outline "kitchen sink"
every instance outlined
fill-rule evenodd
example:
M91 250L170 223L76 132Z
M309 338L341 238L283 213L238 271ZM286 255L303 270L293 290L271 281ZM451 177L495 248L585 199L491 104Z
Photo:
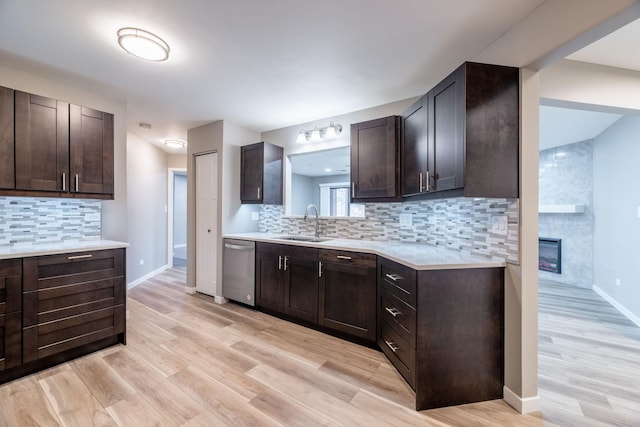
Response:
M318 237L318 238L312 236L294 235L286 235L284 236L283 236L275 237L280 240L298 241L305 242L323 242L328 241L333 239L329 238L322 238Z

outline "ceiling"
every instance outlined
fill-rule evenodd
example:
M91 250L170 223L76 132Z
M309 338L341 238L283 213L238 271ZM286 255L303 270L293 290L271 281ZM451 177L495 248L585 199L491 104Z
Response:
M100 2L81 0L0 0L0 65L29 72L127 102L127 130L165 149L161 141L170 137L185 140L188 129L217 120L226 120L261 132L343 114L423 94L456 66L474 57L546 0L399 0L302 1L298 0L244 0L240 1L196 0L181 2L170 0L116 0ZM631 69L640 71L640 24L635 22L569 56L569 59ZM116 38L117 28L134 25L161 35L171 46L170 60L162 63L149 62L132 57L119 48ZM575 126L576 136L568 130L562 132L565 144L584 137L588 131L601 132L596 123L606 124L612 117L584 113L590 117L575 119L590 126ZM569 125L565 111L548 109L543 115L543 122ZM543 129L541 135L555 134L551 144L561 144L556 126L551 132ZM139 123L152 124L152 129L139 128ZM552 120L551 113L561 114Z
M623 116L620 114L616 114L572 109L541 105L540 110L540 150L548 149L568 144L592 139L596 137Z
M315 151L302 154L290 155L291 169L292 173L311 177L315 177L350 174L350 149L349 146L320 151Z
M205 123L223 119L261 132L359 110L423 94L459 64L475 56L540 5L545 0L352 0L348 1L256 0L190 0L186 2L171 0L114 0L101 2L82 0L0 0L0 65L26 71L127 102L128 130L153 143L159 143L166 138L186 139L186 130ZM169 60L161 64L133 58L118 47L116 31L125 26L139 27L157 34L167 41L171 49ZM137 126L140 122L152 124L150 131Z

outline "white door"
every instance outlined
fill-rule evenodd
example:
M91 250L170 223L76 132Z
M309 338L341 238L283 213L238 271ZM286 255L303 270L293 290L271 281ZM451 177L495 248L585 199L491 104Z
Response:
M217 288L216 280L217 266L217 234L218 178L218 153L209 154L196 156L196 291L213 296L221 295Z

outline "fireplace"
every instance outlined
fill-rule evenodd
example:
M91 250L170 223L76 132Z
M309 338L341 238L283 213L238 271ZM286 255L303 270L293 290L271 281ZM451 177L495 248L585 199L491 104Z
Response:
M562 262L561 251L561 239L555 238L545 238L539 237L539 270L546 271L558 274L561 274L561 266Z

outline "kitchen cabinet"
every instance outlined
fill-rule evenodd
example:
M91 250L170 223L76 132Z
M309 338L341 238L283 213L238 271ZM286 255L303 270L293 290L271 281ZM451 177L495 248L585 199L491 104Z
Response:
M20 259L13 260L0 260L0 372L20 365L22 360L22 325L22 264Z
M265 243L258 243L256 251L256 301L259 306L285 315L312 323L318 323L318 250L314 248L308 248L289 245L284 245Z
M388 201L399 200L399 184L400 158L399 147L400 121L398 115L359 123L351 124L351 172L352 188L351 195L352 201Z
M112 249L95 251L23 258L23 336L22 351L23 363L35 362L43 359L49 360L61 354L88 345L104 346L118 342L125 343L126 286L125 281L125 249Z
M241 162L240 167L241 175L240 179L241 183L241 188L240 193L241 203L248 204L267 204L282 205L283 201L283 148L275 145L264 142L243 146L241 148Z
M447 270L424 270L418 271L379 257L378 268L378 334L377 341L381 349L416 392L416 409L421 410L502 398L504 367L504 268L455 269Z
M327 249L321 249L319 253L320 266L319 325L369 341L375 342L376 338L376 255Z
M519 193L519 72L517 68L467 62L459 67L403 113L402 174L402 196L440 197L474 197L517 198Z
M0 86L0 189L15 189L15 177L14 160L15 156L14 145L14 90Z
M8 172L1 172L2 189L14 189L14 192L3 192L8 195L74 197L112 199L114 192L114 116L110 114L45 97L19 91L15 91L15 126L13 151L9 151L3 140L0 150L7 153L7 159L2 162L15 163L15 170L10 168L15 178L13 185L9 181Z

